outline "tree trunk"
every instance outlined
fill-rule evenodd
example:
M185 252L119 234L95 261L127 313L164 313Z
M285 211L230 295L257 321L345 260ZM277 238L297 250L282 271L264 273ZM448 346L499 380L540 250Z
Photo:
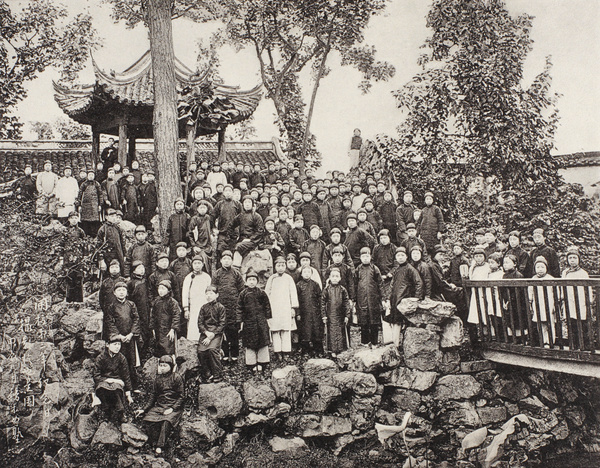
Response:
M174 67L174 54L171 16L173 7L173 0L148 0L147 7L153 77L154 96L153 132L157 174L157 183L161 231L164 232L176 198L181 197L181 184L178 149L177 94Z
M132 162L136 159L136 139L135 135L132 135L130 131L129 135L128 148L127 166L131 166Z
M300 172L304 177L306 166L306 155L310 133L310 127L319 85L325 69L326 61L330 50L331 34L328 39L327 45L323 53L321 61L313 89L309 106L307 118L302 144L301 153L299 156L299 166Z
M92 149L91 153L93 164L93 169L96 170L96 166L100 158L100 133L96 129L92 128Z
M222 163L226 161L226 157L225 138L226 127L223 128L218 131L218 162L222 164Z
M188 122L186 126L187 136L186 142L187 142L186 169L184 180L184 200L188 201L189 189L190 168L191 162L195 162L195 140L197 128L197 119L192 123Z
M127 165L127 142L128 128L126 122L120 122L118 132L119 132L118 151L118 161L122 168Z

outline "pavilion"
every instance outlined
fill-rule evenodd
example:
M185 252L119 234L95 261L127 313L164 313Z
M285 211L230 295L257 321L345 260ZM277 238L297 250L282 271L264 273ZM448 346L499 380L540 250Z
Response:
M152 63L149 50L132 65L121 73L102 71L92 58L95 82L89 85L77 85L72 88L67 88L54 82L55 98L60 108L73 120L92 127L92 157L95 163L99 159L100 133L118 136L118 161L123 165L129 164L136 153L136 139L153 138L153 113L154 97ZM262 84L246 91L241 91L236 87L225 85L214 79L209 68L203 72L194 72L176 58L175 63L176 88L178 97L178 114L179 137L187 140L189 160L193 159L194 140L198 136L217 133L219 160L225 160L225 132L228 125L238 123L250 117L258 106L262 93Z

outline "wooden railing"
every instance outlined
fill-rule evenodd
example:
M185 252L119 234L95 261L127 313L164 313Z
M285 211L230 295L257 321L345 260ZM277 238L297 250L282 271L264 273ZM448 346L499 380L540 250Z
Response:
M578 280L558 279L541 280L537 279L495 280L465 281L469 308L478 315L478 338L484 350L492 350L544 359L568 361L600 365L600 279L591 278ZM589 369L583 373L589 376Z

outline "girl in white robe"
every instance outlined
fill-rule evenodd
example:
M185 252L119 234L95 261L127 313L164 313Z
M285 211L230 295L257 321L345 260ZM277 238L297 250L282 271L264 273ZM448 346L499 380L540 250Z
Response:
M206 290L211 283L211 278L207 273L203 271L204 264L204 260L202 256L198 255L193 258L192 263L193 271L185 277L182 287L182 303L184 311L184 315L188 323L187 339L191 341L198 341L200 336L200 332L198 328L198 318L200 309L207 301L206 294Z

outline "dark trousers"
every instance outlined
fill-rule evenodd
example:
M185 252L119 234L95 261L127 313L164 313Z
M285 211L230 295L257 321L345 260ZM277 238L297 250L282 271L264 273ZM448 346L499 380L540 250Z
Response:
M222 348L225 357L238 358L239 356L239 331L237 325L227 325L224 330L224 339L222 343Z
M361 328L361 344L371 344L375 345L378 343L379 329L378 325L362 325Z
M75 302L83 302L83 273L76 266L69 265L67 267L69 271L66 278L66 302L70 303Z
M198 351L198 354L202 377L207 378L212 375L215 378L220 378L222 371L222 365L220 357L220 348L210 348L203 351Z
M148 423L148 427L149 437L150 441L156 441L155 446L162 449L166 444L166 442L172 429L172 425L167 421L160 422L154 422Z
M135 349L136 337L133 337L131 341L127 343L122 343L121 352L126 358L128 365L131 383L134 390L137 388L137 377L135 369L136 357ZM123 333L124 335L127 333Z
M122 422L124 415L124 395L122 390L108 390L104 388L99 388L95 391L97 396L101 402L101 408L110 420L114 417L119 423Z
M92 237L96 237L99 229L101 225L101 221L81 221L80 226L87 236Z

